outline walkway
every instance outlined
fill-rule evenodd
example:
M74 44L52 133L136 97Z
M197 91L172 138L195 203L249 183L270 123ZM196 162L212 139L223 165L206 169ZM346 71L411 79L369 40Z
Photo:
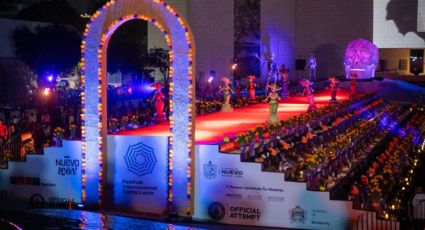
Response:
M195 126L195 139L196 144L216 144L221 143L226 136L232 137L239 132L246 131L265 122L269 115L268 103L258 103L258 104L237 108L232 112L217 112L205 115L197 116ZM280 120L285 120L293 116L296 116L306 112L308 107L307 97L303 96L292 96L292 97L284 99L279 102L278 116ZM163 123L148 127L120 132L113 135L151 136L164 136L169 135L169 125L167 121ZM322 107L328 104L330 97L330 91L326 90L316 93L315 100L318 107ZM337 95L338 101L343 101L349 98L349 91L340 90Z

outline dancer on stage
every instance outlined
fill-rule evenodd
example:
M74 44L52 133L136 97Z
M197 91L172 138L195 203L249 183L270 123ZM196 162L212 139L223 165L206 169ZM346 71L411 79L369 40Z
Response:
M166 120L166 117L164 111L164 101L165 97L163 93L161 92L162 86L160 83L154 83L150 86L152 87L156 89L156 90L152 99L152 102L153 100L155 106L155 110L154 121L157 122L161 122Z
M278 100L280 100L279 94L276 92L280 90L276 84L272 84L267 87L269 87L271 91L267 97L264 101L267 102L269 99L269 109L270 113L267 123L272 124L276 124L280 122L277 116L278 104Z
M287 98L289 97L288 84L289 84L288 79L288 74L289 70L287 68L286 70L285 64L282 64L280 70L282 86L281 97L283 98Z
M308 111L316 110L317 108L314 99L314 89L311 87L310 86L314 84L308 80L303 79L300 83L304 88L302 94L302 95L306 95L309 103Z
M237 100L241 99L241 92L243 88L242 89L242 85L240 81L241 80L236 80L235 82L236 94L236 98Z
M310 80L312 81L316 81L316 75L317 61L313 54L311 54L308 60L309 77Z
M331 98L330 103L337 103L337 99L336 97L337 91L339 80L334 77L331 77L329 78L330 82L329 88L331 89Z
M219 92L223 92L223 97L224 100L222 106L222 111L225 112L229 112L233 111L233 109L230 103L231 95L232 92L233 94L233 91L230 86L230 80L225 75L222 79L223 83L224 81L224 86L220 88Z
M247 76L248 82L249 80L247 88L248 90L249 95L248 102L249 103L256 103L255 90L256 85L254 81L255 80L255 76L251 75L249 76Z
M350 92L350 96L355 96L357 93L357 79L358 75L356 73L352 73L351 76Z

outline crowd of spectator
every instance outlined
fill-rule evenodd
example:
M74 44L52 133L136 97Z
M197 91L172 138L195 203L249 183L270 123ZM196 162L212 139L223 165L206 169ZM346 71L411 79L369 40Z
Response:
M418 168L420 151L423 146L425 135L425 118L422 107L386 102L373 95L366 95L358 98L353 98L339 105L333 105L322 108L323 112L308 113L275 125L262 125L245 133L239 133L233 141L228 138L220 148L221 151L234 151L235 149L227 146L238 146L243 161L260 163L264 171L273 172L282 172L286 181L306 182L307 189L317 191L329 191L332 199L353 200L354 208L375 211L379 218L396 219L406 215L406 199L413 188L413 184L419 182L413 179L415 174L419 173Z
M136 101L136 103L132 100L125 101L118 105L115 104L110 106L108 109L108 133L115 133L121 131L130 130L153 125L154 123L153 117L155 112L154 105L152 100L148 98L149 99L141 99ZM166 105L165 111L168 115L168 110Z
M55 145L60 145L63 139L80 139L80 127L78 117L78 111L73 108L58 108L52 111L39 111L35 110L17 111L8 114L9 119L0 119L0 144L4 144L19 143L31 139L32 141L34 154L43 152L43 147Z

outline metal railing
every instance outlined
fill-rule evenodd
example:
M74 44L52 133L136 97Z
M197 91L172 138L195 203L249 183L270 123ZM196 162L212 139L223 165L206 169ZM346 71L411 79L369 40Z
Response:
M27 153L25 148L26 144L32 142L32 139L28 139L24 141L8 143L0 145L0 161L23 161L26 159L26 155Z
M357 220L356 227L355 229L360 230L399 230L400 228L400 222L391 220L378 219L375 212L368 212L365 214L360 216Z

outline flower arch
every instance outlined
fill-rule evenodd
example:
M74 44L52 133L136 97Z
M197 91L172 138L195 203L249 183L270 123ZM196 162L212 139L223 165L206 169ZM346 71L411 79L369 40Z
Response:
M193 36L186 22L171 6L161 0L111 0L95 13L91 18L85 30L81 48L82 56L82 83L84 90L81 96L82 108L82 202L88 205L102 205L102 199L104 192L105 179L104 172L106 166L105 140L107 132L107 110L105 101L107 97L106 62L107 47L110 37L118 27L127 21L139 19L148 21L158 27L164 35L170 50L170 96L170 129L168 167L168 204L176 207L178 213L190 215L193 206L192 197L192 169L194 134L194 91L195 79L193 75L195 66L194 57L195 50Z

